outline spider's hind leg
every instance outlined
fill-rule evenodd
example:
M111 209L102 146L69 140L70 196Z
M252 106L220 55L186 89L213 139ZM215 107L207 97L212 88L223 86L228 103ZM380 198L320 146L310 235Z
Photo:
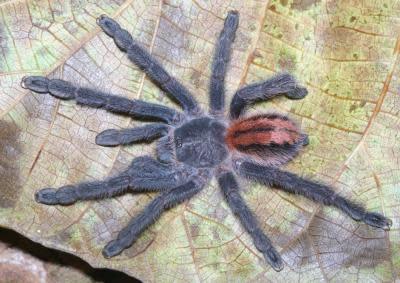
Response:
M125 192L128 189L130 181L130 177L125 172L103 181L86 182L74 185L69 185L61 187L57 189L49 188L42 189L35 193L35 200L40 203L50 205L67 205L75 203L79 200L100 199L106 198L121 194Z
M268 238L259 227L259 226L255 217L244 201L239 192L239 187L232 172L228 172L221 175L218 179L219 185L224 194L229 206L234 214L238 217L242 225L252 238L255 246L263 255L266 261L271 265L274 270L279 271L283 270L283 263L281 257Z
M302 142L303 146L308 146L310 141L309 140L309 136L306 134L302 134Z
M239 174L248 178L277 188L287 192L303 196L321 204L333 206L339 209L357 221L361 221L371 226L384 229L389 230L392 224L392 220L378 213L366 211L364 207L338 194L328 186L302 178L292 173L284 171L274 167L259 165L253 162L243 161L245 162L239 162L237 170Z
M49 205L57 205L55 204L68 205L74 203L80 200L84 200L103 199L122 194L127 191L162 191L171 189L181 184L194 174L191 170L185 167L174 167L160 162L148 156L143 156L134 159L128 169L117 175L103 181L86 182L74 185L70 185L64 186L58 189L50 188L46 188L39 191L34 195L37 202Z
M103 252L104 257L110 258L119 254L125 249L129 247L137 240L141 233L145 230L159 218L164 211L184 201L189 199L200 191L204 187L194 181L190 181L175 188L162 193L153 199L144 209L141 213L131 220L127 226L120 231L116 239L111 241L104 247Z

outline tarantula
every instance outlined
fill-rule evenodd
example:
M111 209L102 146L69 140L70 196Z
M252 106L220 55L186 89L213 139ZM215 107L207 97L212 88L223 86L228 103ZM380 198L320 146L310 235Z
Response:
M236 178L240 176L287 192L301 195L321 204L334 206L356 220L378 228L389 229L393 221L377 213L368 212L361 206L337 194L328 186L302 178L292 173L280 170L279 166L293 159L302 147L308 144L308 138L291 119L281 114L263 114L247 117L243 117L246 107L255 102L269 99L279 95L292 99L303 99L308 93L306 88L299 86L292 74L282 73L263 81L245 86L235 92L230 105L230 117L224 118L225 76L239 20L238 12L230 11L225 20L214 55L209 90L209 113L203 113L197 102L185 87L173 77L114 20L104 15L97 18L97 23L122 51L127 53L129 60L138 66L171 98L183 108L183 113L171 108L138 100L133 100L87 88L78 87L67 81L37 76L24 77L21 83L23 87L38 93L48 93L60 99L74 99L81 105L105 109L112 112L158 121L140 127L119 130L113 129L105 130L96 136L96 144L103 146L126 145L137 142L148 142L158 139L156 159L149 156L136 157L124 172L105 180L64 186L58 189L46 188L35 193L36 202L49 205L68 205L80 200L99 199L111 197L130 191L156 191L161 192L149 204L120 231L116 239L109 242L103 250L104 257L109 258L117 255L134 243L142 232L150 226L165 210L193 197L215 176L229 206L253 240L255 246L263 255L266 261L278 272L284 267L280 255L260 228L255 217L240 194L240 189Z

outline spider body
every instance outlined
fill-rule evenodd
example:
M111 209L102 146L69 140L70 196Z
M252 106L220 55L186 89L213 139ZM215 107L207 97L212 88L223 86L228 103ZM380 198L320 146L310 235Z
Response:
M367 211L361 206L336 193L332 188L280 169L279 166L291 160L308 141L307 135L289 118L279 114L263 114L245 118L244 114L247 106L258 101L271 99L276 96L283 95L290 99L301 99L307 95L307 90L299 85L292 75L283 73L263 81L242 87L235 93L230 104L229 117L224 118L225 98L224 80L239 19L238 12L230 11L226 19L218 40L211 70L210 87L210 110L204 115L197 102L187 89L173 77L115 21L105 16L99 18L98 23L107 35L113 38L118 47L127 54L129 59L138 66L169 96L183 108L183 112L161 105L138 100L133 100L87 88L78 87L67 81L37 76L24 77L21 83L23 87L39 93L48 93L60 99L74 99L81 105L104 109L112 112L158 121L129 129L107 129L96 137L96 144L103 146L125 145L137 142L148 142L158 139L156 159L148 155L135 158L126 170L105 180L68 185L57 189L45 188L35 194L36 201L48 205L68 205L80 200L91 200L120 195L125 192L158 191L158 195L118 233L117 237L105 246L102 254L108 258L119 254L134 243L143 231L147 229L165 210L189 199L202 190L212 177L216 176L220 188L229 206L253 240L255 246L275 271L283 269L283 261L271 242L261 229L255 217L241 196L237 178L241 177L274 187L289 193L300 195L321 204L334 206L355 220L378 228L389 229L392 221L381 214Z

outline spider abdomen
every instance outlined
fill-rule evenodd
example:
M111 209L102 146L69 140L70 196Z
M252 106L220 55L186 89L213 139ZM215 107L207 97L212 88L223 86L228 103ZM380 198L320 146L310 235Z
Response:
M305 136L294 122L285 116L277 114L265 114L234 121L228 129L225 139L229 149L238 151L247 154L257 155L274 163L283 163L292 157L298 150L300 145L304 144ZM279 156L283 154L282 158Z

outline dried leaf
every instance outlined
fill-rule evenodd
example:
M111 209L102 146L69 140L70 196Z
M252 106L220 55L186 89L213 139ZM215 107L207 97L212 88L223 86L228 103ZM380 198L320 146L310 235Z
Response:
M17 1L0 2L0 64L1 158L0 225L11 228L46 246L76 254L94 266L103 266L120 270L144 281L241 281L280 282L321 280L390 282L400 278L400 193L398 189L400 176L398 132L400 128L399 63L400 39L399 2L387 0L369 1L297 0L253 1L191 1L166 0L162 1L103 0L99 1ZM311 144L287 169L329 183L345 196L365 204L369 210L381 212L394 221L392 232L386 232L355 222L333 208L321 207L307 200L253 184L242 183L245 198L254 210L263 228L281 252L286 265L284 271L277 273L266 264L227 206L214 182L194 199L171 210L141 236L137 243L120 256L107 260L102 257L100 249L135 215L153 198L153 194L129 195L103 201L83 202L67 207L38 205L33 198L34 192L44 187L56 187L85 180L102 179L123 169L134 157L153 150L149 145L142 145L114 148L104 148L93 144L96 134L108 128L122 128L139 124L131 119L79 106L70 101L61 101L48 96L25 91L19 85L22 76L36 74L65 79L80 85L95 87L128 97L169 104L163 93L115 47L114 43L95 24L95 18L104 13L113 17L147 48L206 105L210 66L210 58L225 15L230 8L239 10L241 19L227 81L229 98L240 85L265 78L275 72L286 70L294 73L309 90L307 98L301 101L293 101L282 98L258 105L252 110L270 110L288 113L309 133Z

